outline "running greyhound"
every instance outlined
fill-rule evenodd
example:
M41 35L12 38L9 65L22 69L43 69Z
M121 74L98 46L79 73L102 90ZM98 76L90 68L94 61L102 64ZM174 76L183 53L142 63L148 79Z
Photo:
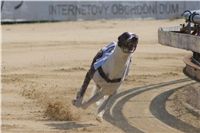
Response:
M100 104L98 110L97 115L97 119L100 121L104 120L103 119L103 115L105 111L107 108L107 104L113 95L115 95L118 89L128 74L132 56L134 52L136 49L138 42L138 36L135 34L129 32L125 32L118 37L118 42L112 42L105 47L100 50L94 58L92 62L91 66L85 77L84 81L80 89L77 93L75 100L72 101L74 106L79 107L83 109L85 109L95 102ZM95 83L95 90L93 95L89 100L85 101L83 101L83 97L89 84L91 79L93 79Z

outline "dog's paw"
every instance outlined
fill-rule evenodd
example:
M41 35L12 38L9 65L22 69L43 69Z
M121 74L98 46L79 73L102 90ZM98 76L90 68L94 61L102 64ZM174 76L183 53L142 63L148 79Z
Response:
M101 123L103 122L103 117L101 116L96 116L96 120Z
M88 106L86 103L83 103L80 107L85 110L89 107Z
M103 110L102 112L98 113L96 117L96 119L97 121L102 123L103 122L103 118L104 112Z
M82 100L75 99L71 101L73 102L72 103L75 107L80 108L82 104Z

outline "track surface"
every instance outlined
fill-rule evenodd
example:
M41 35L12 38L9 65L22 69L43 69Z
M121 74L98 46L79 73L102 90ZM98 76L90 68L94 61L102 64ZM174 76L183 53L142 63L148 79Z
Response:
M186 79L175 80L173 81L167 82L151 85L131 89L127 91L122 92L113 97L113 98L109 104L109 109L104 116L104 119L122 130L127 133L131 133L156 132L168 132L172 133L184 131L182 132L191 132L195 133L200 132L200 129L194 127L187 124L171 115L166 111L165 107L165 103L167 99L175 90L179 89L184 86L190 85L192 82L191 80L186 78ZM134 113L125 116L122 111L125 110L126 104L127 103L129 104L133 107L132 110L135 110ZM157 96L155 96L159 93L161 93Z
M156 105L156 108L151 104L154 98L156 98L156 103L160 101L164 106L164 101L156 97L169 90L192 83L189 79L182 79L187 77L181 72L185 65L182 60L185 55L190 54L190 52L163 46L157 43L157 30L160 26L167 27L178 25L185 20L122 20L113 20L107 21L103 20L101 21L84 21L70 22L48 23L20 24L14 25L2 25L2 106L2 132L11 133L19 132L30 133L42 132L49 133L59 133L63 132L72 133L86 133L90 132L95 133L108 133L141 132L156 133L164 132L171 133L185 131L178 128L170 126L167 122L158 116L161 111ZM130 31L138 34L140 38L140 42L136 51L133 57L133 63L130 69L129 77L125 81L120 89L120 93L114 97L110 104L110 110L105 114L107 122L100 123L96 121L96 105L92 106L85 111L74 108L70 105L73 109L69 110L74 116L77 112L81 116L79 120L66 121L58 121L46 118L45 111L49 105L59 102L58 110L67 110L68 104L74 97L77 88L79 88L88 69L92 59L98 50L111 41L116 41L118 36L125 31ZM90 97L90 90L86 96ZM149 108L153 106L154 112ZM58 114L53 112L50 116ZM92 89L92 83L88 90ZM176 80L169 82L165 81Z

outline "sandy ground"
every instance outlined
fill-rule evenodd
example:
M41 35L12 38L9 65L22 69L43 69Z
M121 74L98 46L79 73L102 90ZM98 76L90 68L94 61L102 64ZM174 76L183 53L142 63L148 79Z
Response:
M77 89L79 88L88 69L91 61L97 51L111 41L115 41L120 34L125 31L135 32L140 36L139 45L133 57L133 64L131 68L129 76L119 90L120 93L131 89L134 91L139 87L187 78L182 72L183 67L185 66L182 60L185 55L191 54L191 52L173 48L162 46L157 42L157 31L159 27L175 26L185 22L182 20L161 20L157 21L151 20L143 21L123 20L113 20L109 21L102 20L98 21L63 22L51 23L18 24L10 25L3 25L2 28L2 117L2 132L22 132L26 133L41 132L57 132L55 133L68 132L72 133L79 132L96 132L100 133L107 132L114 133L127 132L131 132L131 130L120 128L120 124L104 120L101 124L95 120L96 105L92 105L88 110L75 109L71 104L71 101L74 97ZM163 123L150 113L149 109L149 105L154 97L165 91L178 86L188 84L184 82L170 86L161 88L159 91L155 90L149 91L142 93L136 97L127 100L122 108L116 108L116 112L120 111L126 119L126 122L144 132L182 132ZM89 96L93 83L90 84L86 96L86 100ZM124 121L119 117L119 121Z
M188 109L186 105L183 105L186 103L193 107L195 109L196 109L200 110L200 83L198 82L199 83L195 83L182 88L176 91L168 98L171 100L168 100L166 105L168 109L168 112L172 113L175 117L179 119L188 123L194 127L198 127L200 130L200 119L199 115L192 111Z

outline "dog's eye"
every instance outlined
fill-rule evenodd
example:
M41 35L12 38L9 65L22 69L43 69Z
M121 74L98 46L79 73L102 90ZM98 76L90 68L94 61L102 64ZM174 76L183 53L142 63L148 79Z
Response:
M127 45L130 46L134 46L136 44L133 42L128 42Z

